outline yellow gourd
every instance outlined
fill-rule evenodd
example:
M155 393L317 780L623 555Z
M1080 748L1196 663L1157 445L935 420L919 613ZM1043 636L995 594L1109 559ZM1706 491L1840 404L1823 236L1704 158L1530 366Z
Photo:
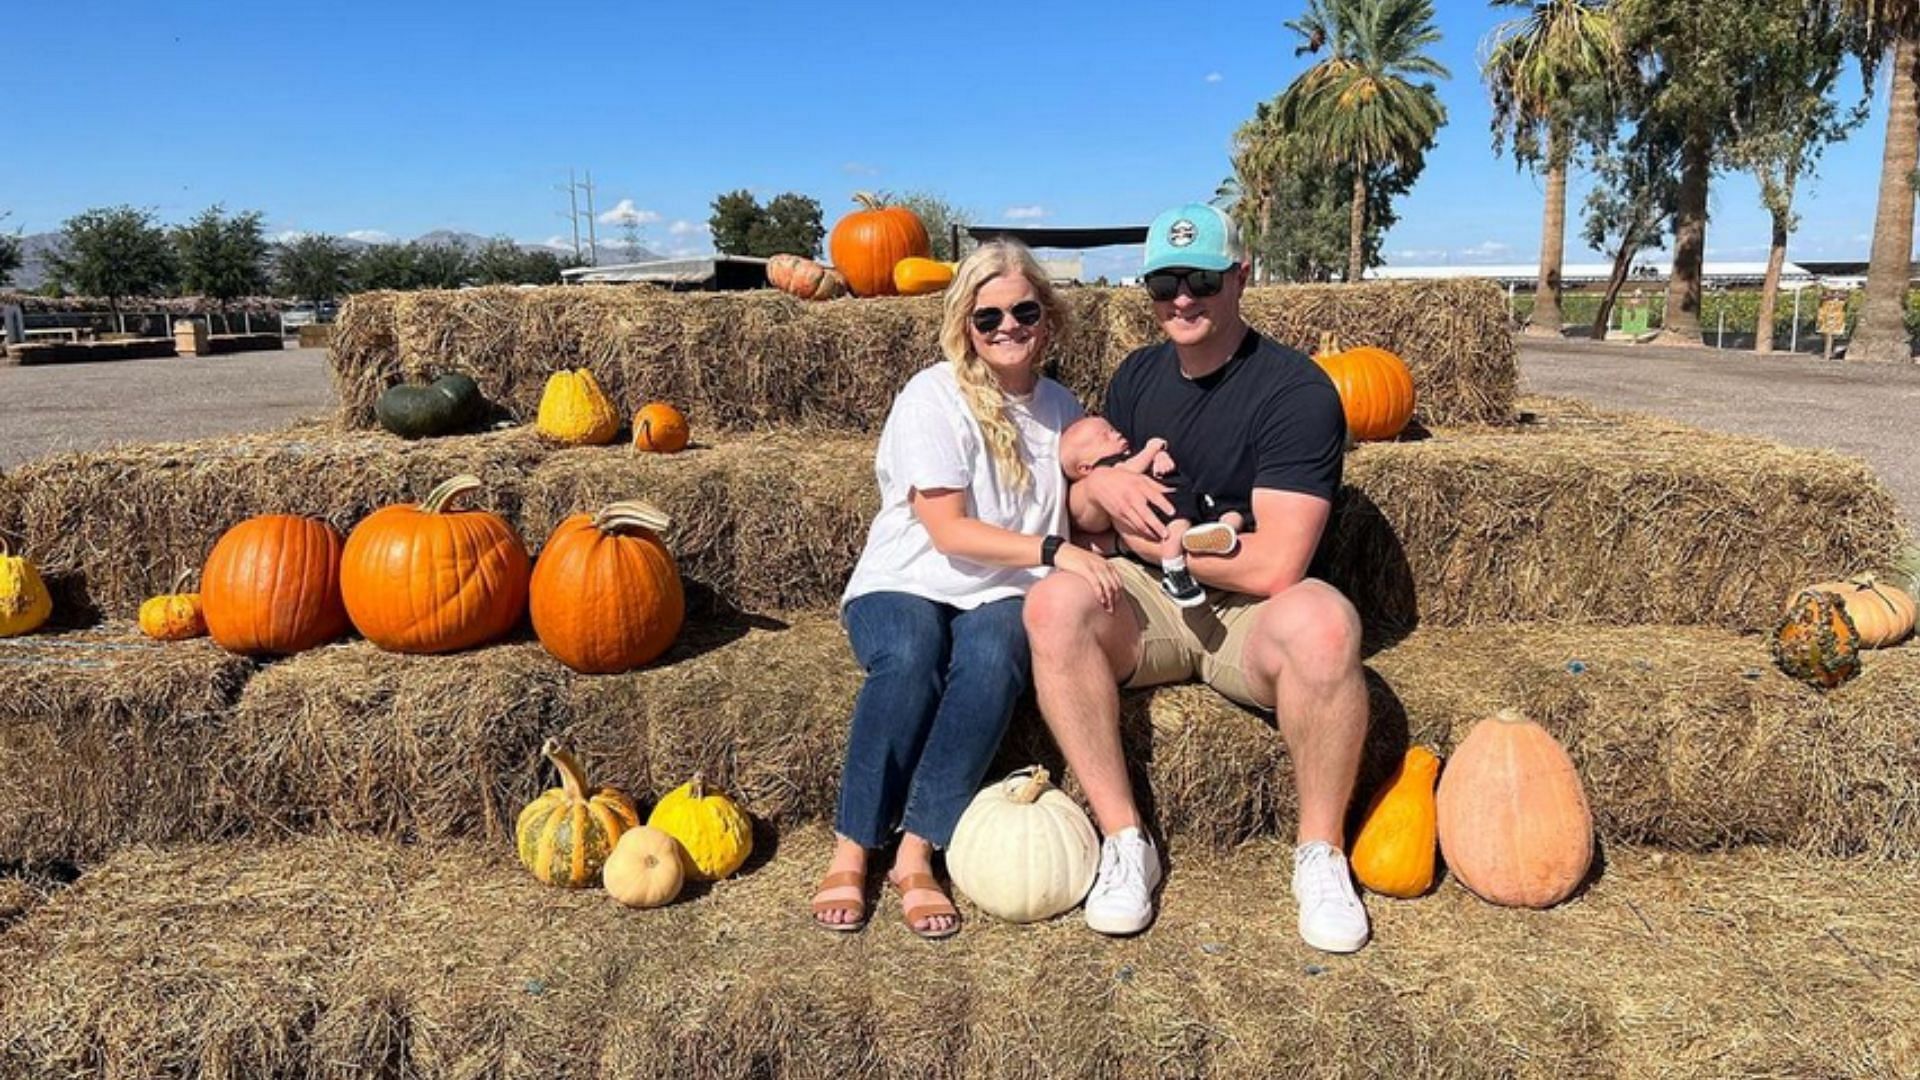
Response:
M892 271L895 288L901 295L920 295L941 291L951 284L955 273L955 264L937 261L929 258L911 256L900 260L894 266Z
M678 841L658 828L642 825L623 832L602 869L606 891L623 905L643 909L663 906L677 898L684 884L684 863Z
M33 563L25 557L11 555L4 538L0 538L0 637L10 637L29 633L43 624L52 613L51 596Z
M1372 892L1401 898L1422 896L1433 885L1437 837L1435 787L1440 760L1424 747L1414 746L1408 750L1401 764L1374 797L1367 810L1349 856L1356 878Z
M574 371L560 371L551 375L544 389L535 426L542 435L567 445L604 445L613 441L621 426L621 415L601 388L590 369L581 368Z
M170 593L152 597L143 602L138 612L138 622L142 632L151 638L163 641L176 641L205 636L208 632L204 617L200 594L184 592L183 588L196 571L184 571L175 581Z
M727 877L744 864L752 849L751 825L747 814L724 794L707 788L701 775L697 773L693 779L662 798L652 811L647 824L672 836L681 846L687 876L695 880L714 881Z

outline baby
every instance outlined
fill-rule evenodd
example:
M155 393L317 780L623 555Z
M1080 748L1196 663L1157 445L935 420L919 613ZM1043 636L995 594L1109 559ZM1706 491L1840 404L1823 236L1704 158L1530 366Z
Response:
M1234 509L1216 514L1213 498L1196 492L1180 476L1162 438L1151 439L1137 452L1133 452L1126 437L1100 416L1087 416L1069 426L1060 438L1059 451L1062 468L1069 480L1079 480L1097 467L1111 466L1154 477L1171 488L1166 497L1174 506L1174 514L1167 520L1168 532L1161 544L1162 590L1180 607L1195 607L1205 603L1206 593L1187 569L1185 553L1231 554L1237 546L1239 532L1246 527L1246 516Z

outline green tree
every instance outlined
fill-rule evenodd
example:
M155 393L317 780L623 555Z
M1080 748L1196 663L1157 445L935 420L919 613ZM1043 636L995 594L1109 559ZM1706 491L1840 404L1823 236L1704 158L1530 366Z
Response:
M274 257L274 275L277 289L282 294L318 304L335 298L347 291L355 259L352 251L338 239L325 235L306 235L280 245Z
M927 228L931 242L932 258L944 261L957 261L962 253L955 250L953 242L953 227L957 225L961 230L961 246L966 248L968 240L964 229L976 221L970 212L951 203L938 194L930 191L914 191L899 197L895 203L913 211Z
M520 284L558 284L561 280L562 261L554 252L525 249L507 237L495 237L473 253L469 262L470 283L479 285Z
M1345 269L1350 252L1351 194L1354 185L1347 167L1328 169L1301 137L1275 129L1260 137L1270 140L1254 150L1246 124L1235 157L1236 175L1223 185L1226 208L1237 218L1261 281L1328 282ZM1379 266L1381 238L1396 220L1392 202L1410 189L1413 178L1390 166L1375 166L1364 180L1367 200L1362 248L1362 266ZM1263 117L1258 108L1252 125Z
M180 285L187 293L205 296L224 306L233 300L267 292L270 246L265 237L260 212L250 211L227 217L222 206L216 204L173 232L172 237L179 268Z
M1798 181L1814 171L1826 146L1843 138L1866 119L1866 98L1845 110L1829 94L1840 74L1846 54L1841 30L1825 20L1808 17L1807 9L1796 0L1773 0L1765 4L1770 20L1760 44L1759 62L1752 67L1731 119L1733 132L1725 155L1731 164L1754 174L1771 221L1770 255L1757 311L1756 352L1773 352L1773 326L1788 239L1798 224L1792 206Z
M1546 187L1539 272L1529 332L1558 337L1562 331L1561 278L1565 247L1567 178L1583 107L1597 96L1602 98L1623 69L1619 34L1607 0L1493 0L1493 6L1524 8L1527 13L1498 25L1492 35L1482 60L1482 73L1492 92L1494 147L1497 156L1510 140L1518 163L1544 172Z
M1815 0L1820 14L1846 32L1867 76L1883 62L1891 65L1891 93L1868 275L1856 327L1846 353L1847 360L1912 361L1912 341L1905 322L1905 302L1910 280L1916 192L1915 176L1920 164L1920 0Z
M1302 136L1309 151L1329 168L1346 168L1351 185L1347 282L1359 282L1365 263L1366 216L1369 203L1366 183L1373 171L1388 166L1407 176L1417 175L1446 115L1433 83L1411 81L1422 76L1449 78L1448 70L1424 51L1440 41L1431 0L1310 0L1306 14L1285 24L1303 39L1295 54L1326 54L1287 88L1280 98L1282 121L1288 131Z
M161 294L171 289L177 277L173 249L164 230L155 223L153 212L124 206L89 209L64 222L58 249L48 257L53 279L64 289L74 294L104 297L116 315L123 298Z
M11 276L22 265L23 257L17 229L14 234L0 233L0 287L11 284ZM0 223L11 215L11 211L0 212Z
M416 241L406 245L413 253L413 263L417 282L414 288L443 289L456 289L468 283L471 275L471 258L464 248L450 244L422 244Z
M352 288L356 291L385 290L412 290L422 287L422 275L418 265L419 248L414 244L384 243L372 245L361 250L354 259L350 273Z
M752 246L752 232L756 224L762 221L765 212L750 191L741 189L717 196L712 203L713 211L709 224L716 250L724 254L748 255Z
M1589 247L1608 256L1613 266L1592 324L1591 335L1596 340L1604 337L1610 321L1611 310L1627 280L1635 257L1643 251L1659 247L1663 234L1662 223L1672 216L1679 192L1676 174L1683 140L1677 131L1645 122L1622 134L1617 132L1596 151L1593 160L1594 185L1585 203L1583 238Z
M782 193L769 201L761 218L750 231L749 254L759 257L768 257L775 254L790 253L816 257L825 234L822 208L818 201L806 196L793 193Z

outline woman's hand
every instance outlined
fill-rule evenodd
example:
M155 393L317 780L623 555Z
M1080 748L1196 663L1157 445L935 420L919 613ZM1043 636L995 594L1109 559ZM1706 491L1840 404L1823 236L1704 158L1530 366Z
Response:
M1072 545L1062 545L1055 554L1055 568L1081 577L1091 585L1103 610L1111 611L1115 600L1122 588L1118 572L1111 566L1106 558L1084 548Z
M1089 500L1122 532L1163 540L1167 534L1166 526L1154 512L1156 506L1171 517L1174 507L1165 496L1171 488L1151 478L1115 468L1098 468L1077 483Z

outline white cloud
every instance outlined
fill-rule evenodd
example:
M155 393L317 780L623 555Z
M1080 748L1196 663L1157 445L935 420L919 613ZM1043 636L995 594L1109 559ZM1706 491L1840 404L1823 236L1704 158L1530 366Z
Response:
M1221 73L1216 71L1207 74L1204 81L1210 84L1217 84L1222 82L1224 77Z
M602 224L620 225L630 223L642 226L656 223L662 220L662 216L654 211L637 208L632 199L623 197L615 207L601 213L597 220Z
M685 236L694 234L704 230L706 226L682 219L673 221L666 231L673 236Z
M270 236L271 240L276 243L285 244L293 243L310 235L308 232L300 230L285 230Z
M1460 250L1455 253L1462 258L1477 259L1489 259L1509 254L1512 250L1510 245L1492 240L1488 240Z
M376 229L360 229L349 231L344 234L347 238L366 243L375 244L391 242L394 238L392 234Z
M553 235L542 241L541 246L549 248L561 249L570 254L574 249L574 244L570 235Z
M1004 212L1003 216L1009 221L1028 220L1036 220L1046 217L1047 211L1043 206L1037 205L1009 206Z
M859 176L870 176L879 174L878 168L868 163L857 161L847 161L841 167L843 172L850 175Z
M1392 258L1404 260L1430 260L1444 258L1448 252L1444 249L1401 249L1386 253Z

